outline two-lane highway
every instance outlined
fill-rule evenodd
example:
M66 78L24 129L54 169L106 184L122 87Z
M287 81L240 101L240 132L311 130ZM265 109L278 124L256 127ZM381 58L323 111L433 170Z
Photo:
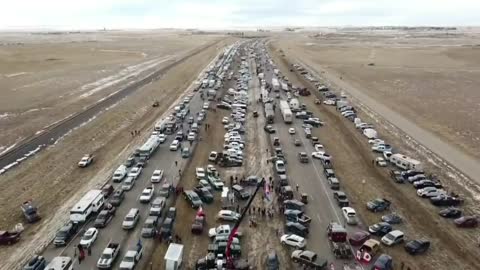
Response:
M152 155L132 189L126 193L125 199L117 209L115 216L105 228L99 229L99 235L92 248L92 256L87 256L79 265L77 258L75 269L96 269L96 265L97 261L104 249L110 241L116 242L121 244L121 250L120 254L115 262L113 269L117 269L119 264L127 250L133 250L140 238L145 250L150 250L155 240L141 237L141 230L149 212L150 204L144 204L140 203L139 198L140 194L144 188L152 185L150 179L154 170L159 169L164 170L164 177L161 183L155 184L155 194L153 198L157 196L159 189L164 182L173 183L175 187L179 179L179 168L182 172L187 159L183 159L180 155L180 150L175 152L168 149L175 135L169 135L164 143L160 145L156 152ZM76 253L75 249L84 231L90 227L93 227L94 216L89 222L85 224L75 238L71 241L67 247L62 248L58 248L51 244L43 254L49 262L54 256L69 256L73 258ZM140 211L140 219L134 229L130 231L123 230L121 225L125 216L131 208L138 208ZM203 103L199 94L195 94L190 103L190 115L194 115L202 109ZM121 183L119 184L114 184L115 189L121 188ZM184 127L184 135L188 128L188 126L185 122ZM141 260L140 266L149 263ZM171 195L167 204L175 197ZM190 145L185 140L182 145ZM192 150L196 143L189 148ZM177 166L174 161L178 162Z
M285 154L287 162L287 175L290 184L295 191L297 183L299 187L299 191L295 193L295 198L300 199L301 193L307 193L309 198L309 202L306 207L306 214L312 218L309 236L307 239L307 249L311 250L317 253L320 258L327 259L328 262L333 264L335 269L341 269L346 262L350 264L353 260L349 261L336 259L330 248L326 230L327 226L332 222L337 222L345 226L349 235L363 228L359 219L359 225L353 226L347 225L340 208L333 197L333 191L330 187L323 172L323 167L320 161L312 158L311 153L315 151L310 139L307 139L302 126L303 120L294 118L292 124L285 124L278 105L279 99L286 100L286 92L280 91L280 98L275 98L275 94L272 90L270 96L275 99L276 107L274 125L276 133L270 135L271 142L276 136L280 141L280 146ZM274 67L269 65L269 58L264 58L260 63L267 63L263 65L265 80L269 83L274 75L273 70ZM301 152L306 152L309 157L309 163L300 163L297 154ZM294 139L300 139L302 146L294 146ZM289 128L294 128L297 132L292 135L288 131ZM320 127L320 129L329 127Z

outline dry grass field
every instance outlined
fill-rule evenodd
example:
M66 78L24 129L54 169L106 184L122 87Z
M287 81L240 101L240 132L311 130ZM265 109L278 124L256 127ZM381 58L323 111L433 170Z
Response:
M92 104L136 80L145 76L180 57L190 51L216 39L216 36L200 35L193 35L187 32L154 31L140 32L111 31L113 32L100 32L49 34L45 33L0 33L0 115L0 129L7 132L0 133L0 153L16 142L31 136L48 126Z

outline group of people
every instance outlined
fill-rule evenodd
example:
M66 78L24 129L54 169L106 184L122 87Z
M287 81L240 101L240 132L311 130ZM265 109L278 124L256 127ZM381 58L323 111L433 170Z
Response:
M78 244L76 249L75 250L75 257L77 254L77 249L78 251L78 260L80 265L83 260L84 260L86 256L85 249L82 245ZM89 257L92 253L91 248L90 246L86 248L86 251Z
M133 130L132 132L131 130L131 135L132 137L139 136L140 135L140 131L138 130Z

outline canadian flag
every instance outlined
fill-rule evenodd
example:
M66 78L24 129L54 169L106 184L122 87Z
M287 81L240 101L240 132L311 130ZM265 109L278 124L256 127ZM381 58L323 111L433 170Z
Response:
M266 199L269 201L270 201L270 197L271 193L270 186L268 181L265 181L264 187L264 191Z
M197 211L196 215L199 216L205 216L202 206L201 208L201 205Z

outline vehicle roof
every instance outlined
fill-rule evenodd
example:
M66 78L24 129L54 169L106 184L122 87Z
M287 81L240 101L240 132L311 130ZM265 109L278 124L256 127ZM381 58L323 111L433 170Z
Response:
M351 207L343 207L342 210L346 211L348 213L355 213L355 210Z
M395 237L403 236L404 234L402 231L398 230L394 230L390 232L389 233L389 234Z
M380 245L380 242L374 239L368 239L368 240L364 242L363 246L369 247L372 248L372 247Z

